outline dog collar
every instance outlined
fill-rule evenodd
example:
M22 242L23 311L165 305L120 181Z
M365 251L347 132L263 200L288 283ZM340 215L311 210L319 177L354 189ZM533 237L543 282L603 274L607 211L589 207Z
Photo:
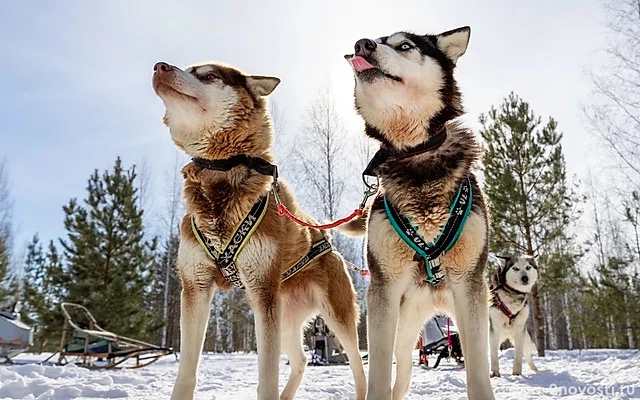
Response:
M442 256L455 244L463 228L471 209L472 201L472 186L468 176L461 185L449 211L450 216L433 243L427 243L412 224L408 217L401 215L395 207L388 201L387 196L383 197L386 214L394 229L399 235L416 253L416 259L423 261L427 275L427 282L435 287L444 281L444 273L440 268Z
M239 154L226 159L211 160L198 157L192 158L192 162L199 167L216 171L228 171L238 166L244 166L263 175L272 176L276 179L278 178L278 171L277 166L270 163L263 158L244 154Z
M447 133L446 126L443 124L429 140L423 143L408 149L400 151L393 150L387 147L383 147L377 151L363 172L363 181L365 176L377 177L376 170L383 164L390 160L398 160L425 153L426 152L433 151L440 147L445 141L447 137Z

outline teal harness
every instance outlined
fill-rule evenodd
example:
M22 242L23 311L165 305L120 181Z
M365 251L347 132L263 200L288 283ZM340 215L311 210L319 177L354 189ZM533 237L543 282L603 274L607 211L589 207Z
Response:
M455 199L450 208L450 215L445 225L441 228L440 232L433 242L429 243L420 235L407 216L401 214L388 200L386 195L383 199L386 213L393 227L399 235L416 253L415 259L424 263L428 283L434 286L441 284L444 280L444 274L440 267L442 263L442 257L456 242L463 228L472 206L472 187L470 179L467 177L459 188Z

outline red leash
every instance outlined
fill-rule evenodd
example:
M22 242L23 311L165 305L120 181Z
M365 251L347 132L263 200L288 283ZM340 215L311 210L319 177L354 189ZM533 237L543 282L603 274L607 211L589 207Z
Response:
M367 199L377 193L378 185L368 185L368 187L365 191L363 200L358 208L352 212L349 216L346 217L327 224L317 225L308 223L300 219L291 213L281 201L278 195L278 185L277 178L275 178L272 187L272 191L277 207L277 211L279 215L285 216L292 221L302 226L320 230L326 230L335 228L346 223L359 216L363 216L363 211L365 207Z
M344 218L340 219L328 224L318 225L310 224L306 222L301 220L289 212L289 210L282 204L277 205L278 215L284 215L292 221L302 226L322 230L332 229L350 221L354 218L362 215L363 211L362 209L357 209L353 211L350 215Z
M448 347L449 357L450 358L452 354L452 342L450 330L450 319L451 318L447 317L447 343Z

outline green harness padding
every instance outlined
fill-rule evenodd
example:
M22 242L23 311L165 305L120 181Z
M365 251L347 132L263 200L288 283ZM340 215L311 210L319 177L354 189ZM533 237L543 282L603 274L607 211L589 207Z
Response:
M191 216L191 224L192 230L197 240L208 256L217 263L225 279L235 287L244 289L238 269L235 263L238 256L263 219L268 205L269 194L262 196L236 228L228 243L223 247L223 252L218 252L215 248L212 241L202 233L196 224L194 215ZM324 237L318 241L313 243L308 253L297 261L293 266L283 273L282 281L287 280L299 272L310 263L317 258L333 250L331 243Z
M442 256L455 244L463 228L472 206L472 187L470 179L467 177L459 188L455 199L450 208L450 216L438 235L431 244L427 242L412 224L409 218L399 213L397 209L389 202L386 196L383 198L387 217L398 234L416 253L418 257L424 261L427 277L426 281L435 287L444 281L444 274L440 268Z

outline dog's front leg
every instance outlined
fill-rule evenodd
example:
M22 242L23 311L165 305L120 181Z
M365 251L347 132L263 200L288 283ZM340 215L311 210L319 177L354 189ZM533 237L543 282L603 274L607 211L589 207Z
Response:
M490 323L489 333L490 343L491 372L491 377L500 377L499 364L499 360L498 355L500 344L500 340L499 333L494 326Z
M280 313L281 313L278 292L278 288L261 288L252 290L251 296L255 315L255 326L259 367L258 374L258 382L257 395L258 400L276 400L279 398L278 385L280 348L281 340Z
M197 378L198 365L203 345L210 312L210 305L214 292L215 287L212 282L210 287L204 288L192 282L186 281L183 276L183 287L181 297L181 342L178 374L172 393L171 400L188 400L193 399Z
M524 348L524 343L526 332L526 327L519 330L515 333L514 344L514 357L512 375L522 375L522 367Z
M369 370L367 400L390 400L392 396L391 385L393 351L399 315L400 303L403 286L400 280L392 280L387 276L383 276L384 271L377 271L374 267L367 297L368 305L367 326L369 354ZM372 262L370 258L369 264L371 269Z
M465 363L465 368L467 376L467 391L469 400L487 400L494 399L490 380L488 359L487 355L489 322L488 320L487 289L482 273L482 269L477 268L475 274L464 276L459 279L451 279L450 284L454 300L456 322L459 327L460 337Z

